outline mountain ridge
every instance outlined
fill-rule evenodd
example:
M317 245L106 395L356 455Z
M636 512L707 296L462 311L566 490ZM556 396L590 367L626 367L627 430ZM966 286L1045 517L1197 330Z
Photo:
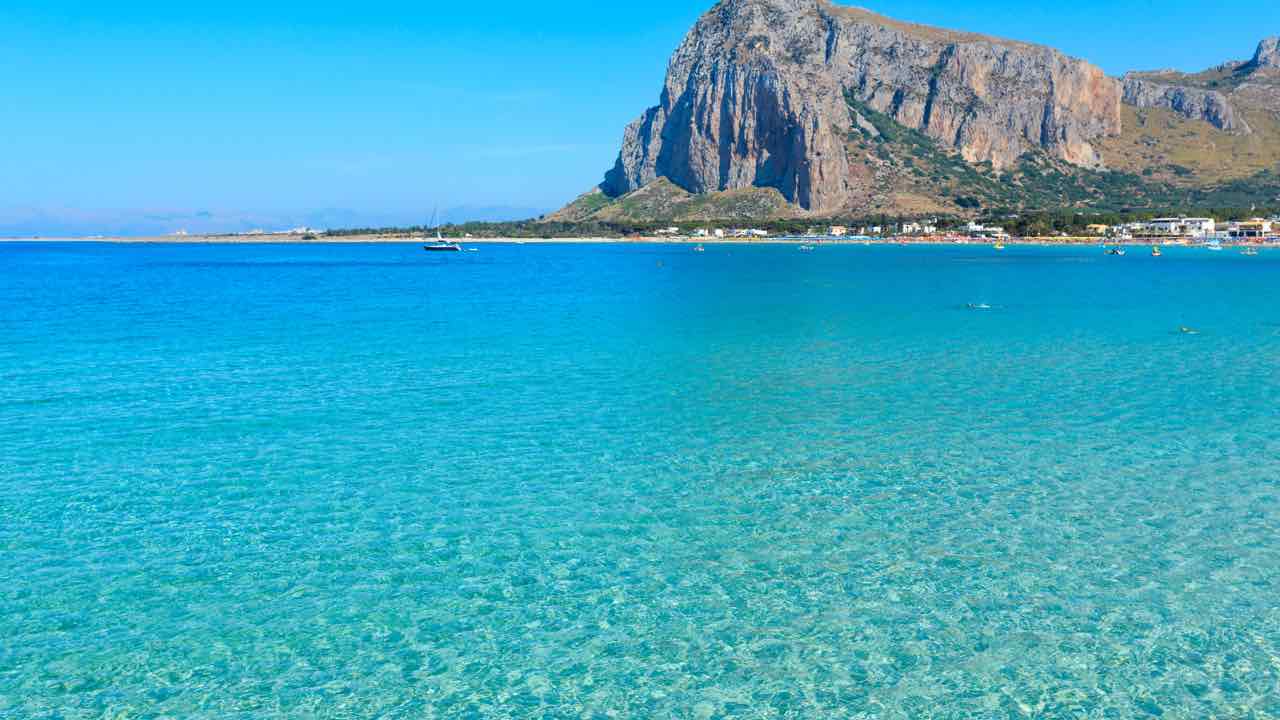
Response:
M835 5L825 0L721 0L697 21L671 59L659 101L627 127L619 156L598 189L611 201L620 200L661 178L692 196L707 196L752 188L777 190L789 206L783 212L814 216L909 209L922 204L940 211L965 210L956 200L900 176L915 165L950 166L939 154L950 155L990 178L1019 174L1031 164L1051 166L1101 187L1116 185L1104 176L1120 172L1179 188L1238 180L1229 163L1204 163L1213 170L1201 178L1190 142L1209 143L1219 152L1246 152L1240 167L1260 172L1280 163L1280 39L1264 39L1251 58L1192 75L1170 71L1132 72L1115 79L1091 64L1047 46L896 20L859 7ZM920 158L901 147L886 150L869 113L932 141ZM1029 204L1004 193L1003 200L1018 208ZM1201 124L1213 129L1207 142ZM898 204L889 196L912 199Z

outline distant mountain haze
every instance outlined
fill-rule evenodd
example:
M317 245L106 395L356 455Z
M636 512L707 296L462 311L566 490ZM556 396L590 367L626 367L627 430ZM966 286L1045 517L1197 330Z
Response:
M0 238L64 237L77 238L96 236L145 237L164 236L182 232L194 234L245 233L256 231L280 232L298 228L325 229L407 227L429 225L433 216L433 209L381 213L345 209L287 212L136 210L84 210L68 208L0 208ZM545 213L546 209L491 206L440 208L438 223L455 224L471 221L493 222L531 219Z

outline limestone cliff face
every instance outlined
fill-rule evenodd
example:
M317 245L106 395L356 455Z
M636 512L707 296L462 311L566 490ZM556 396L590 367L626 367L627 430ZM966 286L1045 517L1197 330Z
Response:
M1123 81L1123 99L1126 104L1139 108L1160 108L1170 110L1189 119L1205 121L1222 130L1249 134L1251 130L1246 121L1224 94L1217 91L1165 84L1137 77L1126 76Z
M671 60L661 101L626 130L622 152L601 188L611 195L624 194L663 176L692 193L753 187L775 187L790 201L812 211L833 211L854 205L845 135L860 121L850 110L846 96L958 151L967 161L1007 167L1032 148L1077 166L1100 167L1099 139L1120 133L1122 88L1094 66L1044 47L902 23L860 9L835 6L821 0L722 0L698 22Z
M842 204L848 177L840 128L848 126L849 112L838 85L831 82L822 61L830 24L814 0L725 0L703 16L671 59L659 106L650 109L627 129L619 159L602 187L611 194L627 193L661 176L694 193L754 187L776 187L791 202L808 207L837 207Z
M1254 58L1245 66L1252 70L1265 70L1269 69L1280 70L1280 37L1271 37L1262 41L1257 49Z

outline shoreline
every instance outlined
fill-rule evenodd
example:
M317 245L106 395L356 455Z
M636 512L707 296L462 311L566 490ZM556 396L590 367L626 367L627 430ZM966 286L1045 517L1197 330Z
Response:
M959 239L940 237L832 238L777 237L773 238L712 238L647 236L631 238L582 237L564 238L445 238L466 245L492 245L503 244L558 245L612 244L627 245L755 245L874 246L970 246L991 247L996 241L983 239ZM153 236L143 237L72 237L0 238L0 244L76 243L85 244L221 245L412 245L430 242L433 238L382 235L320 236L305 238L301 236L280 234L247 236L231 235ZM1143 238L1119 241L1100 237L1022 237L1002 240L1005 246L1078 247L1102 246L1139 247L1198 247L1197 243L1186 240ZM1280 247L1276 241L1223 243L1224 247Z

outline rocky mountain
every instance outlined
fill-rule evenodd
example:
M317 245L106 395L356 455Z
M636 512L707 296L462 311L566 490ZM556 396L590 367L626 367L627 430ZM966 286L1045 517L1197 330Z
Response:
M1224 94L1217 91L1177 85L1169 85L1145 79L1138 76L1126 76L1123 81L1123 102L1136 108L1160 108L1169 110L1185 118L1207 122L1224 131L1250 133L1251 129Z
M943 212L997 203L1016 208L1055 203L1098 204L1123 186L1128 196L1155 198L1195 184L1219 184L1276 168L1280 158L1280 41L1264 41L1252 59L1191 76L1172 72L1133 73L1113 79L1093 65L1044 46L913 24L820 0L721 0L697 22L671 59L659 102L626 129L620 155L597 192L562 212L561 217L620 212L616 203L664 178L663 191L705 196L756 189L775 190L785 201L778 212L822 216L863 212ZM1081 187L1080 193L1058 193L1064 183Z
M1254 57L1247 65L1247 70L1251 71L1262 70L1280 70L1280 37L1272 37L1264 40L1259 46Z

